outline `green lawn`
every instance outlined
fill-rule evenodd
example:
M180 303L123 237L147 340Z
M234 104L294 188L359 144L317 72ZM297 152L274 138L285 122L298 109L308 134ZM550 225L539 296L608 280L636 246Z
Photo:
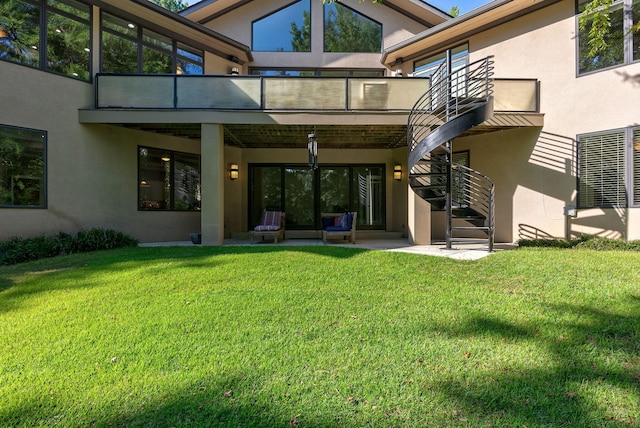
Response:
M406 254L333 247L129 248L75 255L0 268L0 426L72 426L375 427L542 427L625 427L640 423L640 253L545 249L523 249L501 252L473 262Z

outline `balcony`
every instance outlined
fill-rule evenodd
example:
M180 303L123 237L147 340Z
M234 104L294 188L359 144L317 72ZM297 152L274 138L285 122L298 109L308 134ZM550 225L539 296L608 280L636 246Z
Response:
M276 77L211 75L201 76L169 75L129 75L97 74L96 79L96 109L158 110L215 110L238 111L310 111L319 112L410 111L417 99L430 88L429 78L339 77ZM495 79L494 84L494 111L499 112L538 112L538 81L530 79Z
M139 75L104 75L96 75L96 109L163 109L186 110L191 109L257 111L351 111L392 110L409 111L419 96L429 89L429 79L373 78L327 78L305 77L221 76Z
M416 100L430 88L430 78L371 77L276 77L215 75L195 76L173 75L130 75L98 74L95 80L95 107L79 110L79 122L87 124L113 124L139 130L195 139L201 138L201 123L224 124L225 144L251 148L265 147L276 148L306 147L307 136L310 129L315 129L321 134L324 147L347 148L393 148L406 146L407 118ZM542 126L543 115L538 112L538 80L498 79L494 81L494 116L488 121L470 131L467 135L521 127Z

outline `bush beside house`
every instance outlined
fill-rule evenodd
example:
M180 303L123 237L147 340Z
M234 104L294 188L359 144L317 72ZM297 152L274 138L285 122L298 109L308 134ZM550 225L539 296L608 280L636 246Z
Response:
M87 231L80 231L75 235L60 232L57 236L51 237L44 236L32 238L13 238L0 244L0 265L10 265L50 257L68 254L123 247L131 247L139 245L137 240L121 232L108 229L93 228Z

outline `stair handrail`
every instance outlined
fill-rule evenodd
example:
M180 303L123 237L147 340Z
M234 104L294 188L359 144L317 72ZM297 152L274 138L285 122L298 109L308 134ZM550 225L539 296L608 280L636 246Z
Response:
M469 167L460 164L454 163L453 168L458 173L462 170L462 191L458 193L458 199L454 201L459 205L467 207L481 215L485 218L485 227L487 227L487 233L489 240L489 251L493 251L493 246L495 235L495 183L487 176Z
M408 145L410 154L424 138L436 128L477 107L486 104L493 92L493 83L494 65L493 56L489 56L447 73L446 61L432 74L430 88L416 101L408 118Z

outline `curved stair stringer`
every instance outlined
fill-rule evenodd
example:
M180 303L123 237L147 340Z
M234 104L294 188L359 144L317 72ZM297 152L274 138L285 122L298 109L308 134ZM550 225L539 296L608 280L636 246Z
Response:
M489 97L487 101L443 124L430 133L421 141L417 143L414 150L410 152L408 160L408 168L410 172L418 162L428 154L448 141L452 140L472 128L479 125L489 119L493 116L493 97Z

